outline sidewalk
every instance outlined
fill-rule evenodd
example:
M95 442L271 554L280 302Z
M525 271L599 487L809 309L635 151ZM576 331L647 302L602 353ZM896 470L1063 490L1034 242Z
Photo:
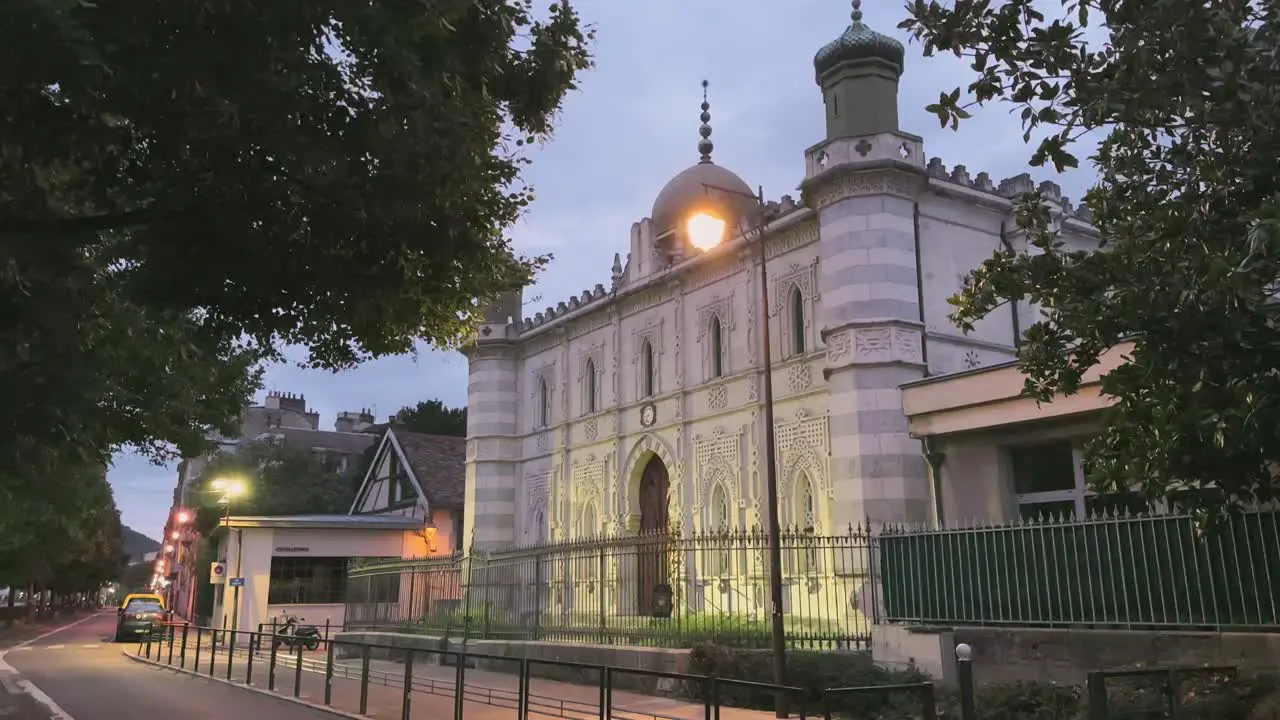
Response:
M599 688L537 678L530 679L529 718L562 718L566 720L598 720L600 707ZM467 669L464 681L464 712L467 720L513 720L517 718L518 675ZM422 663L415 665L411 697L411 718L428 720L453 717L455 668ZM631 692L614 690L610 718L617 720L704 720L705 710L703 704ZM400 720L402 716L404 665L389 661L371 659L365 716L379 720ZM304 657L302 673L298 674L293 656L277 655L274 692L293 697L298 679L297 697L319 705L324 703L324 656L320 653L315 664ZM358 658L335 661L330 705L348 713L359 713L361 662ZM269 652L253 658L252 686L265 689L269 686ZM721 720L763 720L774 717L770 712L725 707L720 710ZM231 667L232 682L245 684L247 651L237 649ZM214 677L227 678L226 651L217 653ZM199 673L209 674L208 649L202 646ZM191 669L195 651L188 646L187 669ZM167 662L167 645L159 658ZM175 650L173 665L177 666L180 658Z
M12 629L7 627L5 621L0 620L0 650L3 650L79 619L97 610L80 609L73 611L65 611L55 616L45 615L39 618L28 621L21 619L15 619Z

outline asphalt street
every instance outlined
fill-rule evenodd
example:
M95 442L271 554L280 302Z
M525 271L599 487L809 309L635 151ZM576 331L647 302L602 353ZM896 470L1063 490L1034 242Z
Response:
M115 625L115 613L108 610L13 648L0 647L0 720L122 720L126 718L182 718L186 720L258 720L332 720L334 715L210 680L138 663L121 656L124 646L108 642Z

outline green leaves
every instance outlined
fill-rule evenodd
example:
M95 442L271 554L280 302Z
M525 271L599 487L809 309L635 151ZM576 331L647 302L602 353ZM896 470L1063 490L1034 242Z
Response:
M967 105L955 89L928 108L946 125L959 127L958 109L997 100L1019 109L1028 143L1036 136L1030 163L1062 170L1079 164L1070 149L1087 132L1101 140L1092 158L1100 180L1084 199L1102 236L1104 253L1074 253L1060 242L1052 208L1034 193L1016 205L1016 223L1036 252L1032 256L1001 250L972 273L954 302L954 320L963 330L1007 301L1034 302L1047 316L1027 330L1018 358L1030 393L1042 399L1074 391L1105 350L1127 340L1133 343L1127 363L1103 377L1102 391L1116 398L1103 434L1089 449L1089 474L1101 490L1137 486L1154 498L1175 497L1180 504L1207 513L1276 498L1275 462L1280 456L1280 344L1273 301L1280 277L1280 173L1274 160L1280 148L1272 119L1280 109L1280 82L1273 56L1280 20L1250 4L1175 0L1154 4L1132 0L1084 0L1064 4L1062 17L1045 18L1051 2L957 0L952 8L917 0L904 24L930 53L940 48L973 59ZM1088 27L1092 18L1106 18L1105 26Z
M372 3L286 0L265 4L13 0L0 27L0 333L0 394L16 409L0 422L0 478L34 484L66 464L99 464L127 446L160 460L201 452L211 431L229 428L257 386L261 362L279 358L282 343L306 346L311 367L342 370L370 358L413 351L416 340L451 348L471 335L481 302L528 283L546 257L517 258L506 233L532 200L532 189L521 184L519 143L548 136L563 99L589 64L590 32L568 2L400 0Z

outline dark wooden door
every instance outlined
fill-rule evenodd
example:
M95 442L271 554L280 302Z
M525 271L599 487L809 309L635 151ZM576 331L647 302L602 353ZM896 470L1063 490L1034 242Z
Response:
M664 536L668 531L668 501L669 475L664 463L657 457L652 457L646 466L640 481L639 493L641 542L638 547L639 593L638 604L641 615L651 615L653 610L654 589L660 585L669 583L667 549Z

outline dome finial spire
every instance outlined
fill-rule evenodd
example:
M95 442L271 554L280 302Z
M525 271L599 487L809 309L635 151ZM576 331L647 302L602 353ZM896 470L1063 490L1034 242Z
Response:
M712 131L710 124L711 116L709 111L710 107L707 97L709 83L705 78L702 82L703 94L700 118L702 124L698 130L701 138L698 144L698 148L700 155L700 163L712 163L711 154L714 146L710 138Z
M862 20L861 0L852 0L852 7L851 20L854 25L860 25Z

